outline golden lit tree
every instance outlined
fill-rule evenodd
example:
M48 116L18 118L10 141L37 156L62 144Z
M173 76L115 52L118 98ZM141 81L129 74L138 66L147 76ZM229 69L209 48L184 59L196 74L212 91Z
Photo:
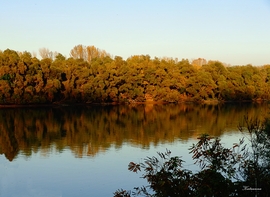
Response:
M91 61L95 58L104 58L108 56L110 57L110 54L108 53L104 50L99 49L94 46L90 46L76 45L70 52L70 56L75 59L82 59L91 63Z
M53 55L54 55L52 51L51 51L47 48L40 48L39 51L39 55L40 55L42 59L47 59L45 58L53 59Z

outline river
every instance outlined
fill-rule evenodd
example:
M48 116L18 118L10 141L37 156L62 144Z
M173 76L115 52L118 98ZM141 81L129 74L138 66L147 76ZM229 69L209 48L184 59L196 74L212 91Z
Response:
M208 105L180 104L157 105L151 104L110 106L110 105L101 106L95 105L84 106L32 107L4 108L0 109L0 196L7 197L63 197L82 197L91 196L98 197L113 196L113 192L120 188L128 189L145 184L145 180L140 179L140 174L129 172L127 168L129 161L139 162L148 156L155 156L157 152L165 152L166 148L172 152L172 156L178 155L185 159L184 168L197 171L198 167L194 165L188 149L192 144L197 142L197 138L200 134L205 133L221 138L223 143L228 146L238 141L242 134L238 130L238 126L244 125L244 117L264 119L268 114L269 108L268 104L235 103L212 106Z

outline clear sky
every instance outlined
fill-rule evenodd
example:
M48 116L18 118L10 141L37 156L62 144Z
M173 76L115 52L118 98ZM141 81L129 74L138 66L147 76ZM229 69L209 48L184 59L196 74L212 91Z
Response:
M198 58L204 58L208 60L216 60L233 65L244 65L248 64L257 65L270 64L270 0L170 0L166 1L154 0L84 0L74 1L68 0L64 1L56 0L9 0L0 2L0 50L11 49L18 51L38 52L43 47L59 52L68 57L71 49L78 44L95 46L106 51L114 56L118 55L125 59L133 55L149 54L152 58L158 57L186 58L190 60Z

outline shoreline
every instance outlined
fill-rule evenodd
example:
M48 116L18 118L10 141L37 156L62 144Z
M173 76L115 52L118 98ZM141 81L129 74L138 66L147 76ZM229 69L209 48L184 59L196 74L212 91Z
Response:
M255 103L259 104L268 102L267 100L261 101L254 100L230 101L219 101L213 100L215 101L206 101L198 102L192 101L178 102L174 102L154 101L148 102L150 101L142 102L121 102L101 103L73 103L69 102L65 103L58 103L38 104L0 104L0 109L3 108L29 108L48 107L63 107L82 106L107 106L126 105L145 105L149 104L153 105L164 104L193 104L212 105L216 105L228 103Z

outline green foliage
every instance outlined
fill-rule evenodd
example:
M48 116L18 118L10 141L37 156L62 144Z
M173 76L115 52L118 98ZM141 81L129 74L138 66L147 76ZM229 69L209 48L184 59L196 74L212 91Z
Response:
M212 139L211 137L206 134L205 134L198 138L199 142L195 145L193 145L190 149L190 153L194 154L193 155L193 159L195 160L195 163L199 163L200 167L204 170L205 169L210 170L215 172L226 173L228 176L228 178L234 177L233 176L235 172L235 168L234 166L240 161L236 158L240 158L238 153L233 150L235 149L224 148L220 142L219 138ZM237 143L236 146L240 146ZM242 144L242 141L239 143Z
M245 120L247 124L247 131L248 129L247 137L249 141L249 149L245 149L243 153L244 158L244 162L241 163L241 169L240 171L242 176L245 181L245 184L253 187L262 189L261 196L268 196L269 194L268 189L270 185L270 150L269 121L267 118L263 125L257 120L251 120L246 117ZM240 131L244 133L244 129L241 127L239 127Z
M0 53L0 80L7 80L10 86L10 97L1 101L5 104L37 103L39 100L46 103L77 102L79 103L90 102L102 103L107 102L150 102L167 102L171 103L195 101L195 102L224 101L262 101L270 99L270 66L259 67L255 67L251 65L226 67L222 63L215 61L203 62L202 66L200 64L191 64L188 60L184 59L177 61L171 58L152 58L148 55L134 55L125 60L121 57L117 56L112 60L110 54L93 46L76 45L70 52L70 58L66 58L60 53L55 53L54 61L50 50L43 48L40 52L44 53L44 58L40 60L33 56L28 52L18 52L8 49ZM59 80L60 87L53 91L55 96L49 96L47 81L54 79ZM23 91L29 85L34 87L32 97L25 97L22 95L28 95ZM19 94L20 90L24 92ZM35 97L35 101L31 98Z
M239 127L239 130L248 134L248 143L244 143L244 138L240 139L238 143L233 144L233 148L225 148L221 143L219 138L213 138L206 134L201 135L198 139L198 143L193 145L190 149L196 164L199 164L201 170L194 173L182 168L183 161L178 156L170 157L171 152L167 150L165 153L158 153L158 157L147 157L144 162L138 163L130 162L128 168L132 172L144 171L142 178L147 180L150 185L139 187L135 187L133 192L122 190L117 190L114 194L115 197L124 197L137 196L166 197L169 196L196 196L200 197L207 196L252 196L256 194L256 196L269 196L270 178L270 153L269 130L269 119L262 124L257 120L250 120L245 118L247 132L244 127Z
M55 61L64 61L66 58L60 53L58 53L55 57Z

